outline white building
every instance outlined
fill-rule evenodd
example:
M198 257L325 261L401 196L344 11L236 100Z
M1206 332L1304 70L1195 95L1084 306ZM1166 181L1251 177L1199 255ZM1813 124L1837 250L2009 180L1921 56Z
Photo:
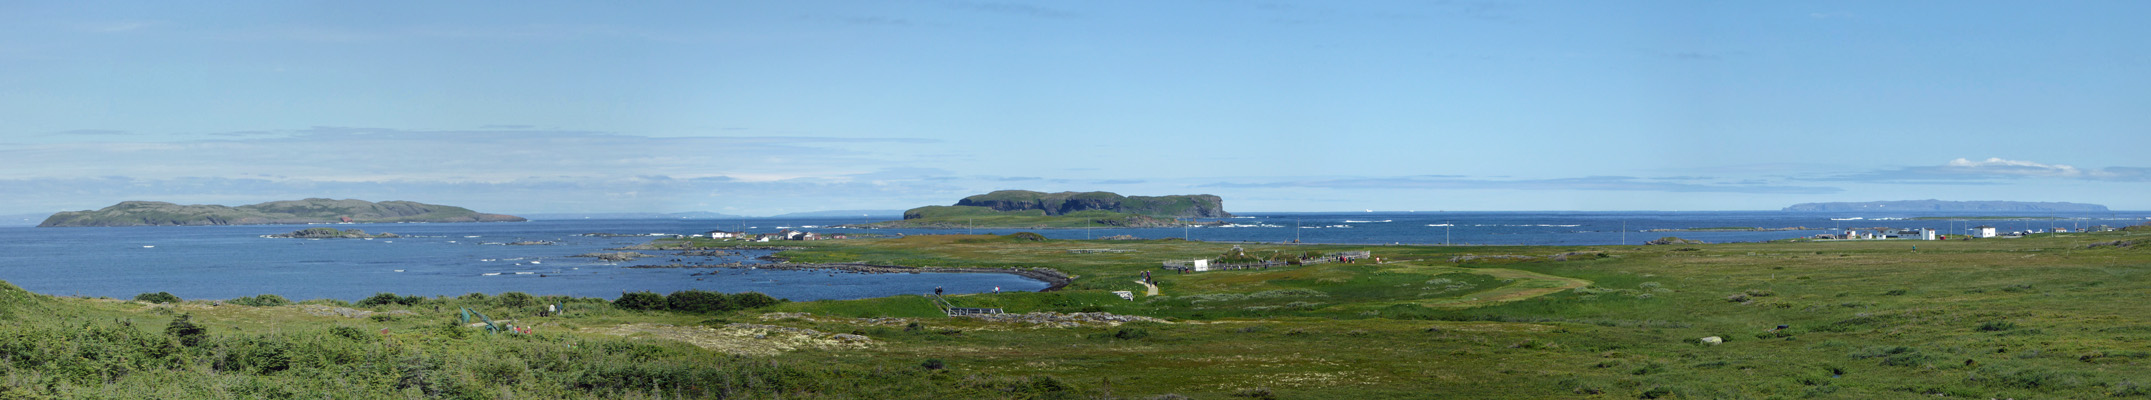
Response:
M1996 227L1983 225L1973 228L1974 231L1973 236L1977 238L1990 238L1997 237Z
M1921 240L1938 240L1938 232L1933 229L1923 229L1921 232Z

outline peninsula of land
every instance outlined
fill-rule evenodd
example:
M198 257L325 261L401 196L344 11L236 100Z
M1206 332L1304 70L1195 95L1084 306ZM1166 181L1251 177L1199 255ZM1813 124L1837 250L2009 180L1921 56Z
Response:
M303 200L279 201L234 207L218 205L187 205L150 201L126 201L103 209L55 213L38 227L175 226L352 223L436 222L523 222L524 218L510 215L481 213L460 207L400 201L371 202L362 200L312 198Z
M1945 201L1929 199L1925 200L1854 202L1803 203L1785 207L1783 211L1833 212L1850 211L1905 211L1909 212L1928 211L2028 211L2051 212L2104 212L2109 211L2105 205L2062 202L1977 201Z
M1166 227L1193 224L1217 224L1217 222L1182 222L1180 218L1228 218L1233 215L1223 210L1221 197L1213 195L1126 196L1109 192L1071 192L1049 193L1021 190L1004 190L964 198L951 206L925 206L904 211L903 220L853 225L862 228L1058 228L1111 227Z

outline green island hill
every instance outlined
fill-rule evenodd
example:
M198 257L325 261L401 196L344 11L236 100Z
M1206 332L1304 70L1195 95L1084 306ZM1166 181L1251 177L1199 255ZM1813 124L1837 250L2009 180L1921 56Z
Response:
M1219 224L1215 222L1182 222L1180 218L1228 218L1233 215L1223 210L1221 197L1211 195L1125 196L1109 192L1071 192L1049 193L1019 190L1003 190L964 198L953 205L920 207L905 211L902 220L853 225L862 228L1052 228L1116 227L1169 227L1190 224Z
M54 214L37 226L44 227L173 226L222 225L317 224L348 222L354 223L449 222L523 222L524 218L509 215L481 213L460 207L401 201L370 202L365 200L310 198L301 200L279 201L233 207L218 205L182 205L164 202L144 201L128 201L97 210L62 212Z
M1004 314L951 318L927 295L801 302L711 292L627 293L616 299L548 297L514 292L446 297L378 295L357 303L315 299L294 304L274 295L212 301L149 292L134 300L56 297L0 286L0 398L639 398L1381 399L1970 398L2140 398L2151 392L2151 226L2111 232L2040 234L2018 239L1741 243L1670 246L1365 246L1044 239L1035 235L938 235L801 242L778 256L801 263L853 263L921 268L1054 268L1074 278L1061 290L947 296L955 307L999 308ZM1259 267L1184 273L1162 269L1161 262L1208 258L1274 263ZM528 333L490 333L460 316L465 307L528 329ZM754 244L703 239L663 239L647 244L660 249L720 249ZM1352 262L1317 262L1324 254L1371 253Z

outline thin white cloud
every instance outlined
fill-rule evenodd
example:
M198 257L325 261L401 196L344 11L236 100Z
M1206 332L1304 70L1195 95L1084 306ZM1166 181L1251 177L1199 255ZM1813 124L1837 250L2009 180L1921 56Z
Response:
M654 175L688 178L723 176L752 182L797 179L848 180L850 175L877 171L896 161L905 161L905 151L938 141L907 138L784 137L650 137L581 131L511 130L421 131L368 128L319 127L281 132L237 132L227 139L160 142L113 140L9 145L0 149L0 179L74 178L104 176L125 176L148 179L274 175L313 181L367 182L384 181L502 182L536 178L581 178L596 179Z
M2032 179L2067 179L2128 182L2151 181L2151 169L2128 167L2113 167L2097 169L2087 169L2065 164L2055 164L1993 157L1982 160L1958 158L1937 166L1916 166L1815 178L1821 181L1847 181L1881 183L1976 184L1989 184L2003 180Z
M1495 179L1448 176L1414 176L1404 177L1345 178L1251 183L1233 182L1209 184L1200 187L1243 188L1311 188L1334 189L1458 189L1557 190L1674 192L1681 193L1716 192L1721 193L1797 194L1825 194L1841 192L1841 188L1816 186L1797 186L1746 181L1731 183L1680 183L1663 180L1618 176L1601 176L1543 179Z
M106 21L104 22L96 22L75 24L74 28L79 31L93 33L121 33L141 30L152 26L150 22L134 21Z
M1050 19L1061 19L1078 17L1080 15L1069 11L1021 3L1001 2L966 2L956 4L961 8L999 14Z
M1971 174L2012 175L2050 177L2081 177L2085 175L2084 171L2073 166L2060 164L2046 164L2028 161L2010 160L1999 158L1991 158L1981 161L1974 161L1964 158L1957 158L1947 163L1946 167L1952 169L1959 173Z

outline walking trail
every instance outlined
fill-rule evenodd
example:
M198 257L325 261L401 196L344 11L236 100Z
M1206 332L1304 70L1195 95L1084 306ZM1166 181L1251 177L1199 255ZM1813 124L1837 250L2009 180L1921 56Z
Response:
M1133 281L1144 286L1147 288L1145 296L1157 296L1160 294L1157 286L1153 284L1146 282L1143 280L1138 279Z

